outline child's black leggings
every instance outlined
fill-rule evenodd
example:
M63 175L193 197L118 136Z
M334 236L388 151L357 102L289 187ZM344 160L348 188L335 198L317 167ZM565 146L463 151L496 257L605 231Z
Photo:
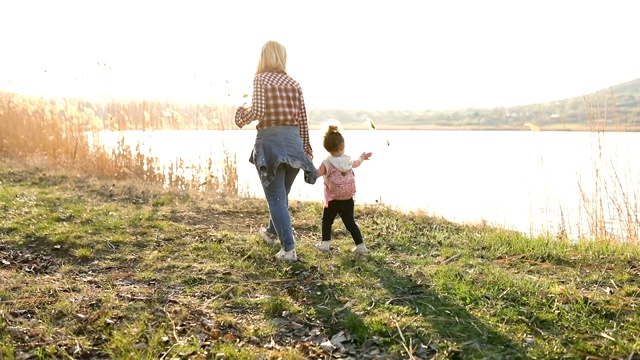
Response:
M333 223L337 215L339 214L346 228L350 233L356 245L363 243L362 235L355 221L354 212L354 201L353 198L348 200L332 200L328 203L328 207L324 207L322 218L322 241L331 241L331 232Z

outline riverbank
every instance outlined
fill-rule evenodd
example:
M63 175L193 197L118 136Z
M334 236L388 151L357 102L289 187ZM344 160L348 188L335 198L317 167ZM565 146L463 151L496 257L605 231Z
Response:
M326 359L329 355L362 359L500 358L521 359L548 358L609 358L638 359L640 350L640 250L633 246L592 242L573 243L547 238L530 239L514 232L483 226L465 225L419 214L400 213L378 206L358 207L356 217L371 253L367 258L356 258L349 251L353 242L337 220L332 253L318 253L313 245L320 237L321 204L293 202L291 208L300 262L292 264L275 261L276 249L265 245L256 232L269 219L264 199L238 199L221 195L162 190L139 182L115 181L0 166L0 358L73 358L254 359L259 358Z

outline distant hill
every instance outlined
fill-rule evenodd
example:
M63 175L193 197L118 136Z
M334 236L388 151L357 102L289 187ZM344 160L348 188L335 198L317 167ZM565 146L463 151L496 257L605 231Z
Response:
M318 127L328 118L338 118L347 129L365 129L364 120L368 117L374 120L378 129L462 129L527 130L535 128L539 130L607 130L640 131L640 79L635 79L591 94L545 103L507 107L485 108L471 108L443 111L434 110L416 111L366 111L321 109L309 111L310 126Z
M631 93L640 94L640 78L634 80L617 85L613 86L612 89L616 94L620 94Z
M595 130L640 131L640 78L590 94L546 103L506 107L484 108L468 108L451 110L391 111L312 109L308 112L309 124L312 129L318 129L329 118L339 119L346 129L369 129L364 119L371 118L377 129L515 130L538 131L561 130ZM113 100L109 102L93 102L80 98L67 98L62 101L21 95L0 91L0 124L6 116L23 116L22 112L32 113L34 109L48 112L47 107L54 103L66 105L53 114L61 120L71 119L87 129L110 130L180 129L238 129L234 123L235 107L221 104L182 103L165 100ZM244 129L253 129L251 125Z

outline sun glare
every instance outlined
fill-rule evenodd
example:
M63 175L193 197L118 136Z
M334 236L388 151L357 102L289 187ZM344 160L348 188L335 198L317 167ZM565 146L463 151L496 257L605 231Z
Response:
M303 86L306 100L310 108L421 109L506 106L548 101L582 95L640 77L637 65L640 55L634 48L635 18L640 6L634 3L614 0L607 6L596 6L576 1L556 2L543 0L518 4L496 0L481 2L467 1L464 7L444 2L425 5L424 9L414 2L403 1L367 6L365 17L359 4L332 1L310 5L286 0L280 7L261 2L220 2L180 4L141 1L133 3L116 1L104 6L92 2L69 1L37 2L39 12L34 12L32 3L10 2L0 16L0 32L13 35L3 39L5 48L11 56L0 56L0 88L6 91L37 95L76 96L91 98L168 98L179 101L214 101L238 104L251 85L261 45L267 40L278 40L286 46L289 58L288 70ZM583 55L595 42L616 50L616 57L608 51L594 51ZM275 21L284 6L293 13L285 21ZM101 13L99 17L77 16L78 13Z

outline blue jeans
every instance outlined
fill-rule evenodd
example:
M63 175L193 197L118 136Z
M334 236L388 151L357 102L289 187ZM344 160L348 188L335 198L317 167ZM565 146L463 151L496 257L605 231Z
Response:
M288 204L288 195L295 179L300 170L304 170L306 183L314 184L317 178L316 168L304 151L301 137L297 126L274 126L258 130L254 147L249 161L256 166L269 207L270 219L267 231L278 236L285 251L293 250L295 246Z
M267 231L272 234L277 234L280 241L285 251L293 250L295 246L291 221L288 204L288 195L291 189L293 183L300 169L294 168L287 164L280 164L277 169L275 178L267 185L263 187L266 199L268 203L270 215L269 225Z
M249 161L257 167L261 182L265 187L276 177L276 171L281 164L287 164L294 168L304 170L304 181L310 184L314 184L317 179L317 172L313 162L309 159L304 150L302 140L297 126L276 126L258 130L256 140Z

